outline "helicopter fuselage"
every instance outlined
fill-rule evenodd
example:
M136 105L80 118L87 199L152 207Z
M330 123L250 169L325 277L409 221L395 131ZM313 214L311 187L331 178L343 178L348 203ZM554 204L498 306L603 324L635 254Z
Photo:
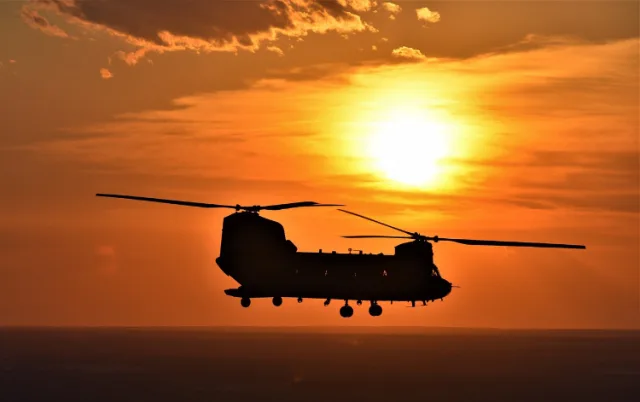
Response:
M294 244L286 238L282 224L248 212L239 212L224 218L220 256L216 261L220 268L240 284L240 288L226 290L225 294L247 300L254 298L296 298L300 301L305 298L367 301L426 301L444 298L451 292L451 284L439 275L433 263L433 255L430 243L413 241L397 245L395 255L324 252L299 252Z

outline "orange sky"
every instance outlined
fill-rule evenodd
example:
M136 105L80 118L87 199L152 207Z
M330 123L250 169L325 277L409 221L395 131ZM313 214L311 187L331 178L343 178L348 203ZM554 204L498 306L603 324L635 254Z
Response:
M0 36L12 39L0 42L0 208L0 325L416 325L439 326L640 328L639 22L639 5L632 1L461 2L339 0L335 2L297 0L241 2L122 0L87 2L43 0L30 2L0 2ZM94 198L95 192L113 192L221 203L263 204L307 200L348 205L348 209L427 235L586 244L587 250L509 249L436 244L436 262L445 278L460 286L444 301L416 311L396 304L375 320L361 307L348 322L339 316L336 305L324 308L321 301L290 302L276 310L267 299L244 309L221 291L236 284L217 269L221 224L226 212ZM285 224L287 235L301 250L363 250L393 253L394 240L347 240L339 235L395 233L329 208L262 213ZM433 138L426 143L411 130L428 126ZM398 124L406 131L398 148L390 141Z

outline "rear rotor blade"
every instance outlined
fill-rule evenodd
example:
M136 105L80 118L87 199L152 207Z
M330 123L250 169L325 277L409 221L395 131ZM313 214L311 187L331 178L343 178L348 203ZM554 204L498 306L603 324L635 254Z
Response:
M406 234L414 238L416 234L407 231L387 224L373 219L356 213L341 209L337 209L342 212L343 212L362 218L370 221L387 227Z
M105 194L99 193L95 196L101 197L105 197L125 199L143 201L161 203L171 204L185 206L205 208L236 208L236 206L215 204L196 202L166 199L145 197L137 196L114 194Z
M344 238L384 238L403 239L413 239L413 237L409 236L397 236L377 235L349 235L345 236L341 236Z
M463 239L432 237L434 238L429 237L428 240L441 241L448 241L468 245L498 246L519 247L555 248L583 249L587 246L581 245L550 243L526 242L507 241L485 240Z

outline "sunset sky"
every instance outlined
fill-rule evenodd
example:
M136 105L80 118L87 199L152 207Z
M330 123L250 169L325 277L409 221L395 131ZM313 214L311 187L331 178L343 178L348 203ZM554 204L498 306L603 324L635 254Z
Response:
M0 0L0 235L0 325L405 325L525 328L640 328L639 2L635 1L466 1L276 0L272 1L152 0L60 0L18 1ZM424 235L586 244L587 250L515 249L437 243L435 261L444 277L461 287L428 308L407 309L404 302L387 306L381 318L370 317L364 304L348 321L338 315L339 302L324 308L321 300L287 301L278 309L268 300L256 300L248 310L222 291L238 285L216 267L222 220L231 210L208 210L94 197L97 191L228 204L263 204L309 200L347 205L348 209ZM340 235L397 233L327 207L261 213L284 224L288 237L303 251L360 249L393 254L394 240L348 240Z

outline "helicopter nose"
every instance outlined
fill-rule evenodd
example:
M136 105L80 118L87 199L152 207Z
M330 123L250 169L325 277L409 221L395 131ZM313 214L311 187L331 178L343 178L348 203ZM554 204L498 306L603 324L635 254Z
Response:
M445 280L444 284L443 289L445 293L445 295L449 295L450 294L453 287L452 283L448 281Z

